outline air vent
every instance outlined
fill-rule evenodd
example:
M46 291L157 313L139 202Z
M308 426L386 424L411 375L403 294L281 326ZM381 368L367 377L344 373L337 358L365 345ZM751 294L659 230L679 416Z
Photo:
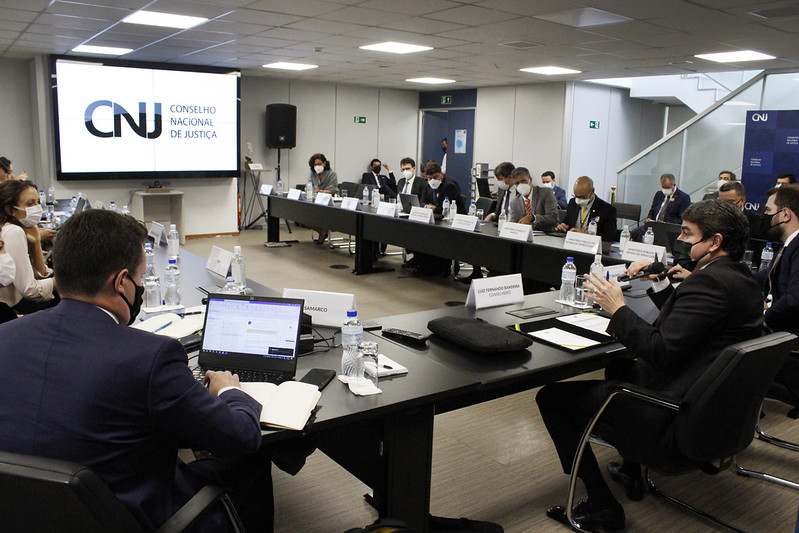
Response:
M521 50L530 49L541 45L540 44L526 41L510 41L512 42L500 43L501 46L505 46Z
M750 15L769 20L785 19L799 17L799 4L793 4L785 6L765 9L749 12Z

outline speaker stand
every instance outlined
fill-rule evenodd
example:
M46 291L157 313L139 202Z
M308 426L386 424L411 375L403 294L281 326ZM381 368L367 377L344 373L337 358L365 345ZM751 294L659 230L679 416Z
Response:
M252 170L248 169L245 173L245 177L242 186L242 210L241 225L238 229L251 229L262 217L266 222L266 208L263 202L263 199L259 193L258 189L259 183L259 177L262 170ZM255 219L247 223L248 218L254 212L256 205L256 201L260 208L260 212ZM246 191L248 177L252 187L251 195L248 202Z

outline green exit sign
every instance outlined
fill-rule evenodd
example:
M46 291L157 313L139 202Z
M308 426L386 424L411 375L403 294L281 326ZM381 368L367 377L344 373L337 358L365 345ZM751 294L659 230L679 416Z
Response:
M452 103L452 96L448 96L441 96L441 104L444 105L451 105Z
M600 122L598 121L589 121L589 129L600 129Z
M366 116L354 116L354 123L359 124L366 124L367 120L366 121Z

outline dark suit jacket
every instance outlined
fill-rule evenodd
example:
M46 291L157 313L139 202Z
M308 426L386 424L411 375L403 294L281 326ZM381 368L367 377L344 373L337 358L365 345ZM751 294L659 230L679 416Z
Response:
M556 198L557 203L559 209L567 209L567 200L565 190L555 185L552 190Z
M774 331L788 331L799 335L799 234L791 240L788 246L783 249L779 262L775 262L769 276L772 280L772 294L773 298L771 307L765 313L766 325Z
M462 214L466 214L466 208L462 198L460 190L458 185L454 178L445 174L441 184L437 190L434 190L429 186L424 190L421 202L423 205L436 204L435 213L441 214L441 207L445 198L448 198L450 202L455 199L458 209L458 213Z
M691 202L690 196L678 188L676 188L674 193L666 206L663 221L668 223L681 224L683 212L690 206ZM664 200L665 196L661 190L655 193L651 207L647 216L650 219L655 220L659 210Z
M427 181L425 177L415 176L412 184L410 194L414 194L421 200L425 189L428 188ZM399 180L397 185L398 193L402 192L404 188L406 181L404 177Z
M380 194L385 195L385 199L396 198L398 193L398 187L395 179L393 173L390 173L388 177L382 174L378 175L379 182L379 188ZM361 184L368 185L377 186L378 184L375 179L375 175L371 172L364 172L361 179Z
M187 365L186 351L176 340L119 325L98 307L66 298L58 306L0 325L0 367L9 386L0 387L0 446L1 450L72 461L91 467L147 530L155 530L199 489L185 474L175 458L179 443L210 451L217 457L228 458L244 456L259 450L261 439L259 424L260 404L239 390L230 390L217 397L196 381Z
M588 219L593 218L597 221L597 234L601 236L602 240L612 242L616 240L617 229L616 226L616 211L615 207L595 196ZM579 218L581 209L572 198L568 203L565 222L570 228L579 227Z
M497 220L504 208L507 216L510 212L510 202L511 194L509 189L504 189L498 188L496 202L493 212L495 216L495 220ZM504 205L507 199L508 203L508 207Z

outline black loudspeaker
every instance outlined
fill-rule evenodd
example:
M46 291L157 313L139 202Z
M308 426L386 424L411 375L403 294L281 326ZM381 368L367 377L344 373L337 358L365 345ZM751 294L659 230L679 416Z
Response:
M288 104L270 104L266 106L266 146L270 148L294 148L296 145L296 106Z

